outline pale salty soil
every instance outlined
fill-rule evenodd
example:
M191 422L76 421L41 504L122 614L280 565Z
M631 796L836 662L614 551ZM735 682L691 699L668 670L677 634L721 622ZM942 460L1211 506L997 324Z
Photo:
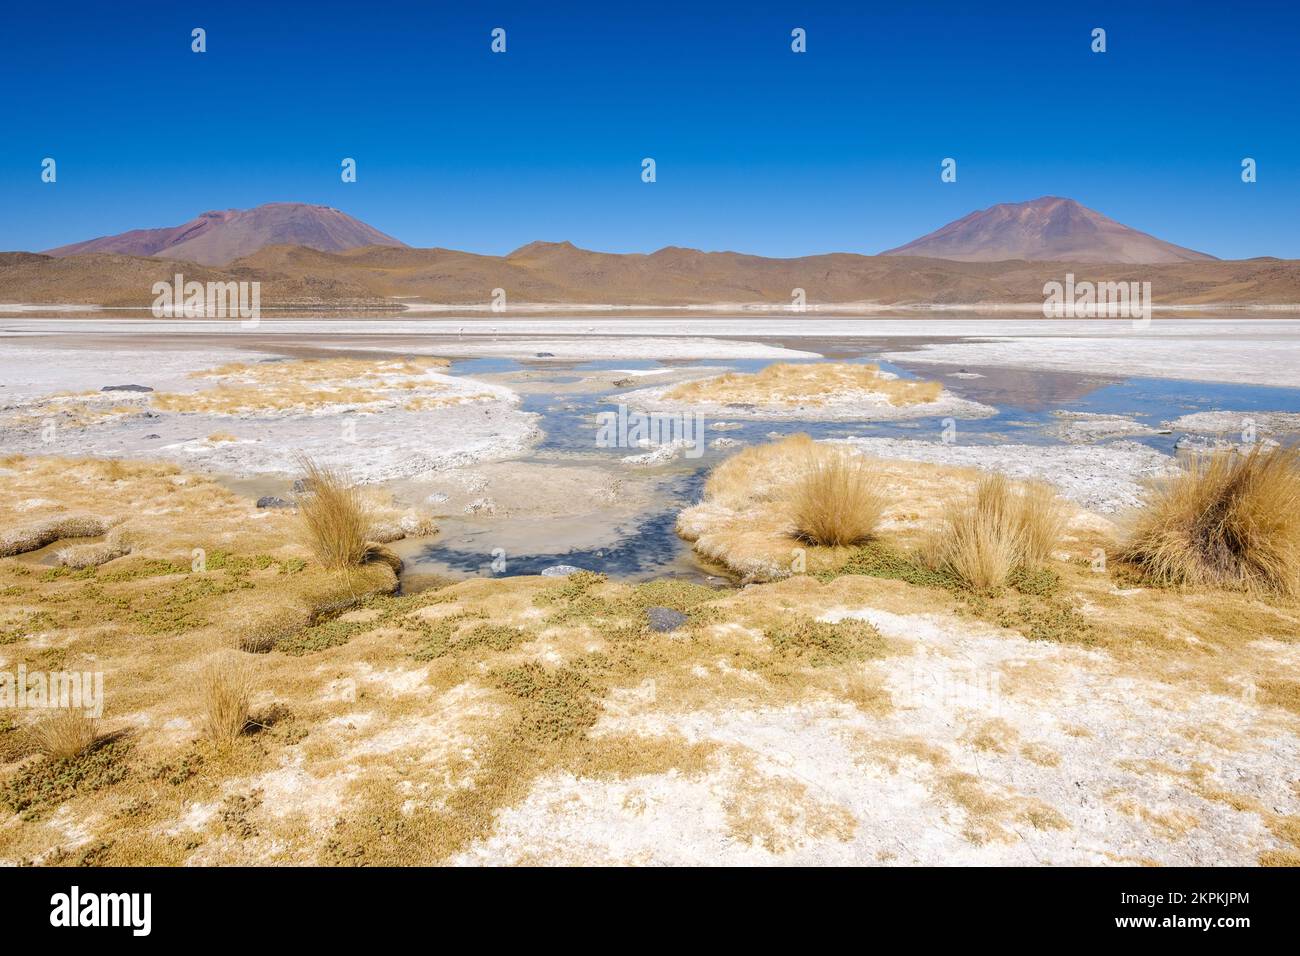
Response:
M1248 426L1253 425L1257 434L1266 435L1280 433L1300 433L1300 414L1286 412L1231 411L1219 410L1207 412L1199 412L1181 416L1165 424L1168 428L1200 434L1239 434Z
M471 338L448 337L432 346L412 346L409 351L473 357L488 357L522 359L545 358L585 361L630 360L641 358L700 360L743 359L811 359L820 357L816 353L751 341L733 341L705 338L628 340L591 333L568 338L540 337L521 341L506 334L498 342L484 337L482 328L470 328ZM505 334L514 331L504 327Z
M1300 321L1288 316L1274 319L1208 319L1156 318L1143 330L1124 320L1046 320L991 315L980 319L937 319L923 314L905 318L744 317L720 318L691 315L677 317L497 318L383 320L263 320L254 332L240 332L238 323L206 320L102 319L15 319L6 321L0 335L139 333L150 335L297 335L312 340L333 335L436 338L438 350L461 335L468 346L472 338L496 328L503 342L485 344L525 358L525 351L556 351L538 344L564 337L607 339L663 337L652 345L631 345L637 352L620 352L618 343L599 343L605 357L669 357L673 348L679 357L709 358L711 353L698 351L688 339L749 340L741 343L725 342L717 349L773 348L754 339L790 340L846 337L923 341L922 350L886 353L886 359L949 364L1042 369L1290 387L1300 376ZM744 352L716 352L712 357L744 357ZM510 343L506 336L524 337L524 343ZM756 357L792 357L785 355L750 353ZM577 350L574 357L602 357Z
M398 500L410 504L431 503L447 514L468 513L479 509L500 518L561 518L575 515L589 508L588 514L609 514L609 521L639 513L654 504L657 481L653 477L623 470L552 461L514 461L490 463L442 472L417 481L395 482L389 486Z
M356 481L370 482L432 474L448 468L520 455L540 438L535 415L519 411L517 394L502 386L444 374L432 365L403 373L391 359L379 356L370 362L337 360L338 375L294 384L306 365L264 353L208 349L46 349L0 344L0 445L11 453L163 459L205 472L239 476L296 473L299 455L308 455L324 465L343 466ZM142 385L153 392L100 391L105 386ZM279 390L274 403L258 405L273 390ZM273 381L282 373L287 385ZM276 362L274 372L261 366Z
M557 376L553 370L530 368L506 372L480 374L474 375L478 380L503 385L520 394L584 395L605 392L647 382L669 385L727 371L726 367L692 366L676 368L584 370Z
M1049 434L1069 444L1088 444L1103 439L1144 436L1169 433L1171 427L1154 428L1123 415L1062 411L1052 412L1057 421L1055 425L1048 429Z
M1277 329L1221 330L1223 339L1207 336L1202 328L1156 320L1150 330L1132 330L1127 337L1121 332L1103 340L1091 336L1057 337L1006 336L992 329L979 341L925 344L919 351L887 351L883 357L890 361L1078 371L1099 375L1141 376L1170 379L1292 387L1300 380L1300 343L1296 337L1295 323L1279 320ZM1179 329L1163 328L1177 324Z
M832 697L794 704L682 710L657 706L652 688L632 689L601 718L591 736L633 735L718 748L707 770L604 780L559 773L540 779L524 802L503 812L494 835L456 858L458 863L669 864L1111 865L1155 862L1167 865L1250 865L1274 839L1259 817L1194 794L1193 768L1201 767L1211 781L1266 805L1300 809L1291 778L1300 750L1295 720L1234 696L1179 691L1124 669L1105 654L1029 641L1000 630L939 615L896 613L878 607L847 605L828 608L821 620L866 619L903 649L870 669L893 709L881 715ZM700 664L693 674L702 685L734 674L726 659ZM1197 728L1229 735L1219 743L1197 738Z
M889 438L851 438L841 440L868 455L885 458L920 461L999 472L1020 480L1035 479L1048 481L1065 497L1090 510L1104 514L1113 514L1138 505L1141 501L1145 483L1151 479L1172 473L1175 464L1168 456L1135 442L1117 441L1098 446L1054 446L1005 443L980 445L958 442L950 444Z

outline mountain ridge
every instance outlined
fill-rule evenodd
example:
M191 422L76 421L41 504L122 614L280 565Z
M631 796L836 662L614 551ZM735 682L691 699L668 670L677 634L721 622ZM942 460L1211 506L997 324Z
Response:
M1154 303L1277 305L1300 304L1300 260L1189 261L1150 265L1028 261L970 262L909 256L867 256L840 252L793 259L769 259L726 252L625 255L566 249L535 256L491 256L445 249L371 246L334 253L277 244L217 268L162 258L100 253L55 257L34 253L0 253L0 302L90 304L148 309L154 281L171 282L176 270L197 281L260 281L264 307L401 309L408 302L484 308L497 288L506 290L509 305L524 303L665 307L706 306L720 303L759 304L768 309L788 307L795 289L804 289L808 304L873 303L882 306L976 306L983 304L1043 302L1043 284L1074 274L1079 280L1150 282Z

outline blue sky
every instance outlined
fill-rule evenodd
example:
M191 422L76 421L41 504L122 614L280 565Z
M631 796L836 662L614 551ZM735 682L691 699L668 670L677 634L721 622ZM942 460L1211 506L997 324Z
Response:
M178 224L205 210L290 200L333 205L413 245L502 253L535 239L568 240L587 248L624 252L678 245L788 257L836 250L872 253L906 242L976 208L1048 194L1072 197L1135 228L1224 257L1300 256L1298 9L1285 2L896 3L519 3L143 2L12 3L0 23L0 249L39 249L132 228ZM1259 182L1242 184L1239 163L1246 155L1258 160ZM47 155L58 162L58 183L40 182L40 162ZM358 182L340 182L341 158L357 159ZM793 27L807 29L808 53L790 52ZM507 30L507 53L490 53L490 30ZM191 53L190 30L206 28L208 52ZM1107 53L1090 52L1090 31L1107 29ZM940 161L957 159L957 183L940 182ZM641 182L642 158L656 159L658 182Z

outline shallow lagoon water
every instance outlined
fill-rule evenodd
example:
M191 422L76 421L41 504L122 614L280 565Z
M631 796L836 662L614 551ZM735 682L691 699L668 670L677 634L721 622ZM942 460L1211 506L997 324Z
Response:
M601 546L575 544L546 522L453 517L440 520L440 535L404 552L409 573L512 575L535 574L552 565L565 564L631 579L673 575L717 582L722 572L701 563L673 529L678 511L699 499L708 470L740 448L802 431L818 439L856 436L938 441L946 419L939 417L892 422L818 422L738 420L726 431L705 430L705 442L724 436L741 444L723 449L706 448L700 458L682 458L650 468L669 477L662 500L652 509L605 532ZM1219 410L1300 412L1300 389L1109 376L1017 369L945 366L881 361L882 343L840 342L826 361L871 362L906 378L939 378L953 394L998 408L993 417L956 421L958 441L974 444L1063 444L1049 430L1060 422L1054 410L1126 416L1151 427L1193 412ZM525 461L578 461L625 473L643 468L619 460L644 449L596 447L596 413L618 410L620 395L655 381L641 375L628 387L596 391L524 393L521 407L538 415L544 436ZM528 372L554 385L583 382L590 372L721 367L751 373L771 364L770 360L671 362L637 360L576 362L541 358L534 360L479 358L453 362L451 373L474 376ZM1171 455L1180 433L1111 439L1137 441ZM505 560L492 569L495 548Z

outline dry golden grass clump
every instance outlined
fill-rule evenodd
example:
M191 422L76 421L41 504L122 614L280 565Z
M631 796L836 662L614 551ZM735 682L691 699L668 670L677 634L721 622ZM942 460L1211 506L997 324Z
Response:
M252 676L249 667L237 657L224 655L211 661L200 675L198 693L201 709L200 725L204 736L211 742L219 746L229 745L242 734L249 723L252 691Z
M875 475L866 460L842 450L815 446L816 450L810 450L805 472L795 484L791 498L791 511L799 537L815 545L829 547L850 546L867 540L875 533L888 502Z
M678 385L664 393L665 399L689 402L733 403L763 405L821 405L828 400L860 398L864 396L883 398L893 407L932 403L941 397L943 390L941 383L899 379L882 372L877 365L826 363L774 363L756 373L731 373Z
M1034 568L1046 562L1064 530L1065 519L1064 510L1052 490L1044 484L1031 483L1018 487L1004 476L995 474L982 478L968 499L954 501L945 512L940 530L928 544L928 563L933 567L946 570L977 590L993 590L1003 586L1013 571L1023 568Z
M1232 449L1190 457L1179 475L1159 483L1145 508L1136 519L1124 557L1143 568L1153 582L1173 586L1211 586L1292 597L1300 594L1300 449L1276 446L1266 451L1257 446L1244 455Z
M65 759L74 757L86 751L99 739L98 721L79 709L61 708L41 719L31 730L31 734L39 750L54 759Z
M215 387L194 392L158 393L150 396L152 407L166 411L216 414L267 413L342 403L357 405L408 400L412 391L433 395L447 391L446 385L429 377L428 373L445 369L449 363L443 358L415 357L406 359L371 360L347 358L309 359L300 361L233 363L195 374L196 378L215 379ZM442 403L455 403L458 399L447 397Z
M807 434L800 433L770 444L750 446L729 457L711 471L704 487L704 498L737 509L758 503L785 499L790 485L799 479L804 463L817 452L818 446Z
M299 515L307 534L308 544L319 562L329 570L343 570L363 564L369 553L368 539L371 522L371 516L359 489L339 470L320 465L304 457L300 462L304 473L303 483L305 490L296 497Z

